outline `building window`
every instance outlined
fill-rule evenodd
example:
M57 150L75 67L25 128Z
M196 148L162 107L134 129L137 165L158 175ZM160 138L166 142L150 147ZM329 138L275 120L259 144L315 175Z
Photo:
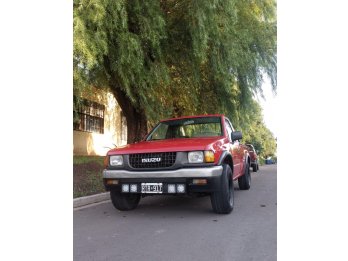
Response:
M91 101L74 96L74 108L73 115L74 119L73 124L73 129L79 131L93 132L103 134L104 132L104 114L105 106Z

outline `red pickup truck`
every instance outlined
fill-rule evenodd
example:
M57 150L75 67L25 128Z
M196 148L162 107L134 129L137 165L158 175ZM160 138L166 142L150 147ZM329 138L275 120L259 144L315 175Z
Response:
M251 144L245 144L248 146L249 150L249 154L251 161L250 167L251 166L253 170L253 172L257 172L259 170L259 166L258 157L257 153L253 145Z
M105 168L103 172L103 180L106 191L110 191L112 203L117 210L130 210L136 208L141 197L158 194L173 195L188 195L199 194L210 195L212 207L215 213L228 214L234 209L234 188L233 181L238 180L240 190L249 190L251 182L250 169L250 158L247 146L241 144L242 135L241 131L235 131L229 119L219 113L214 115L203 115L163 120L158 123L143 141L110 150L105 159Z

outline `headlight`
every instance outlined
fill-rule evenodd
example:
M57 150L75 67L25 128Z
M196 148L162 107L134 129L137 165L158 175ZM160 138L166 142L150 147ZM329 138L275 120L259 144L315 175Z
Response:
M192 151L194 152L189 152L188 155L188 162L191 163L203 163L204 158L203 153L202 151Z
M110 165L113 166L119 166L123 165L123 156L121 155L117 155L113 156L110 156Z

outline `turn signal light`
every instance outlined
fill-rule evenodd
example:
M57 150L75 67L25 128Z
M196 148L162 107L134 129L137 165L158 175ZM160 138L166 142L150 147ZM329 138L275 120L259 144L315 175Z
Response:
M105 182L109 185L117 185L118 184L118 180L113 179L109 179Z
M109 156L105 156L104 159L103 164L104 168L107 168L109 163Z
M213 160L215 160L213 151L204 151L204 156L206 164L207 163L211 163L215 161Z
M196 185L206 185L207 184L207 180L205 179L193 179L193 182L192 183Z

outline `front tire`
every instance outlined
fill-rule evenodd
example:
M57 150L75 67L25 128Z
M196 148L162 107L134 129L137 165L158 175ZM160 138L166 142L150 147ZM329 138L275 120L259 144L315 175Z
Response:
M234 204L234 188L232 176L232 171L229 165L228 164L224 164L221 178L220 187L218 191L211 193L210 197L212 206L214 212L218 214L228 214L233 210Z
M122 193L112 190L111 189L110 194L111 200L114 207L119 210L124 211L135 209L138 205L140 200L140 194L128 194Z
M240 190L249 190L251 185L251 178L249 164L250 163L246 163L244 175L238 178L238 182Z

